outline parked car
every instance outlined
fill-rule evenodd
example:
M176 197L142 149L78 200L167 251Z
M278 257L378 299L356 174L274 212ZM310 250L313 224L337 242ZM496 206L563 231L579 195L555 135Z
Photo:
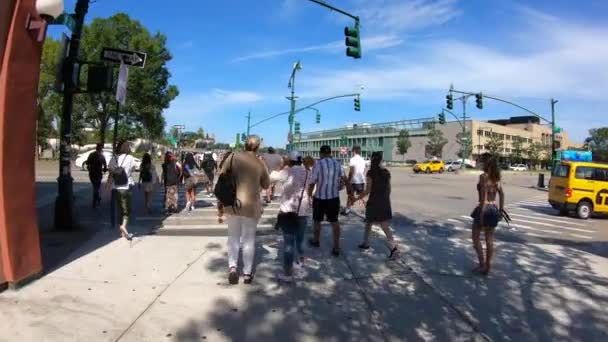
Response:
M524 164L516 164L509 167L509 170L514 171L527 171L528 169L528 167Z
M91 153L96 150L89 150L78 155L74 163L76 167L80 168L80 170L85 171L87 170L85 163ZM106 161L106 163L108 166L113 156L112 149L102 149L102 153ZM141 160L134 157L135 171L139 171L141 164Z
M424 172L428 174L429 173L436 172L443 173L445 169L445 165L443 161L439 160L429 160L424 162L415 164L413 170L415 173Z
M453 162L446 164L446 167L448 172L452 172L458 169L462 168L463 164L462 161L453 161Z

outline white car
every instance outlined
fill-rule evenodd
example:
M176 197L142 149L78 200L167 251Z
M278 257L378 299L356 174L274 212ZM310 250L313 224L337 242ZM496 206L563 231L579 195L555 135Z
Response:
M75 166L79 168L83 171L87 170L85 163L91 153L96 150L91 150L86 152L85 152L78 155L75 161ZM113 154L111 149L103 149L102 152L106 161L106 164L109 165L112 158ZM141 161L139 158L134 158L135 170L140 171Z
M517 164L509 167L509 170L514 171L527 171L528 169L526 165L524 164Z
M448 172L452 172L456 170L461 168L462 166L462 161L453 161L453 162L446 164L446 167Z

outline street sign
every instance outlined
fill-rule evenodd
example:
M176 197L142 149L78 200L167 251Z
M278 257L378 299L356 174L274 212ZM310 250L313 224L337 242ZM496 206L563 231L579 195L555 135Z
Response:
M118 79L116 95L116 101L125 106L127 91L128 73L128 69L127 65L123 63L120 66L119 76Z
M108 61L116 63L123 63L128 66L132 66L142 68L144 67L147 56L147 54L143 52L139 52L117 49L104 47L102 51L101 60Z
M348 152L348 148L346 146L342 146L341 149L341 153L342 155L346 155Z

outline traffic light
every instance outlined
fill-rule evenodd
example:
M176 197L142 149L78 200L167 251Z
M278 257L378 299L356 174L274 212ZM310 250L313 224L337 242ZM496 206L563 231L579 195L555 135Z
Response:
M354 100L354 110L356 111L360 111L360 98L358 95Z
M294 133L296 134L300 134L300 124L299 122L295 122L294 125Z
M359 24L357 20L354 27L345 27L344 34L345 32L345 43L347 47L346 51L346 55L350 57L357 58L355 59L361 58L361 48L359 30Z
M244 142L246 141L247 137L245 133L242 133L241 136L241 141Z
M320 124L321 120L321 115L318 111L316 114L316 124Z
M439 122L439 123L443 125L444 124L446 123L445 117L445 113L443 112L442 112L438 114Z
M453 98L452 94L448 94L447 96L446 94L446 108L450 110L454 109L453 108Z
M476 102L476 107L479 109L483 109L483 97L481 93L477 93L479 94L475 94Z

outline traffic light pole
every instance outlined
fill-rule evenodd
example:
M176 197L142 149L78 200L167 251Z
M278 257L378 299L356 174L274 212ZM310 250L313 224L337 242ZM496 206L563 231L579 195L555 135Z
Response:
M247 117L247 130L246 132L247 138L250 134L251 123L250 125L251 118L251 111L249 111Z
M78 57L82 32L84 23L84 19L89 7L89 0L78 0L76 4L74 16L75 24L71 37L69 50L67 58L63 62L64 97L63 102L63 108L61 122L61 132L60 155L58 185L58 193L55 205L55 217L54 221L55 229L64 230L74 230L73 213L73 179L71 175L71 160L72 126L73 97L77 90L77 84L74 78L75 72L75 67Z
M551 160L553 165L555 161L555 117L554 106L559 101L551 98L551 120L548 119L529 109L507 100L483 94L483 97L508 104L523 110L542 120L551 125L551 139L552 143L551 149L552 153ZM475 93L459 91L452 88L451 87L450 92L452 92L466 95L471 96L475 95Z

